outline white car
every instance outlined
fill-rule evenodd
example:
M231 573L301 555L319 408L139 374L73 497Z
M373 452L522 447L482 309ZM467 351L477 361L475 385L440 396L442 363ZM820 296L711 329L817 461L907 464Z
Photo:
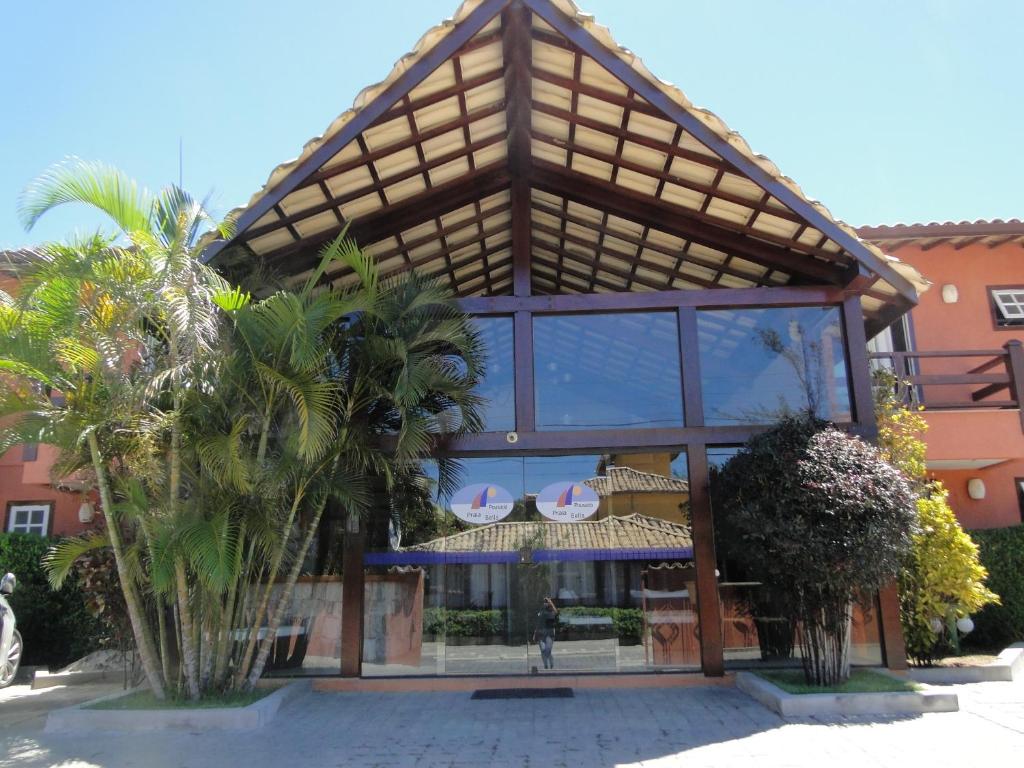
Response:
M6 599L13 592L16 585L16 578L12 573L8 573L0 579L0 688L10 685L16 677L20 663L23 648L21 634L15 629L15 616Z

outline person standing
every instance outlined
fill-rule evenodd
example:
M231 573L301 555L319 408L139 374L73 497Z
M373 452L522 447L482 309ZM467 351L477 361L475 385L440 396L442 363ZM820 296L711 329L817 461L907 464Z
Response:
M541 610L537 613L538 627L534 634L539 646L543 663L544 669L554 669L554 665L552 653L558 619L558 610L551 597L545 597L542 604Z

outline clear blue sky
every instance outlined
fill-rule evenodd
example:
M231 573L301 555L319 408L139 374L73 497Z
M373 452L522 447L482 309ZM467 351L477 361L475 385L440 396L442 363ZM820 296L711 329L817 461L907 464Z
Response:
M842 219L857 224L1023 216L1024 46L1024 2L941 2L701 0L584 0L583 7L611 29L619 42L638 52L656 74L679 85L695 103L711 109ZM48 165L69 155L114 163L154 189L178 178L178 137L184 140L184 185L198 195L209 195L219 215L249 199L275 165L292 157L352 102L359 89L383 78L426 29L455 10L457 0L374 0L362 3L322 0L176 1L172 3L40 0L6 5L0 35L3 63L0 75L0 247L13 247L95 226L83 213L53 215L26 235L14 212L23 186Z

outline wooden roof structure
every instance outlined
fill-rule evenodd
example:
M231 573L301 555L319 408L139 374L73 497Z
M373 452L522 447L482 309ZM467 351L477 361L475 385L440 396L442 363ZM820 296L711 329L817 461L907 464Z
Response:
M247 269L256 261L297 281L309 274L320 247L348 224L350 235L375 256L385 276L413 269L445 279L459 297L517 296L814 285L841 287L862 295L868 324L882 327L911 306L927 283L913 268L883 253L836 219L713 114L691 104L679 89L654 77L635 54L617 45L607 31L568 0L466 0L451 19L428 31L385 80L360 92L354 105L307 145L296 160L279 165L247 205L233 212L237 230L231 241L210 241L203 259L226 268ZM341 285L356 278L341 268L324 277Z

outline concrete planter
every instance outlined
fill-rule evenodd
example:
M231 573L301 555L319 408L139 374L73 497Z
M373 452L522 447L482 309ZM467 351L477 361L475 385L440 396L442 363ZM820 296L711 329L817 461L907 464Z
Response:
M232 730L254 730L264 727L272 720L283 703L297 694L309 689L309 681L296 681L285 685L269 695L245 707L234 707L199 709L104 710L85 708L98 702L119 698L135 691L122 692L78 705L49 712L45 728L46 733L67 733L72 732L177 730L193 732Z
M916 681L932 684L962 684L1003 681L1012 681L1024 678L1024 643L1016 643L1000 653L996 661L986 665L959 667L934 667L912 668L907 671L907 676Z
M945 712L958 711L958 700L955 693L928 690L909 692L791 694L751 672L736 672L736 686L756 700L784 717L836 716L857 715L911 715L932 712Z

